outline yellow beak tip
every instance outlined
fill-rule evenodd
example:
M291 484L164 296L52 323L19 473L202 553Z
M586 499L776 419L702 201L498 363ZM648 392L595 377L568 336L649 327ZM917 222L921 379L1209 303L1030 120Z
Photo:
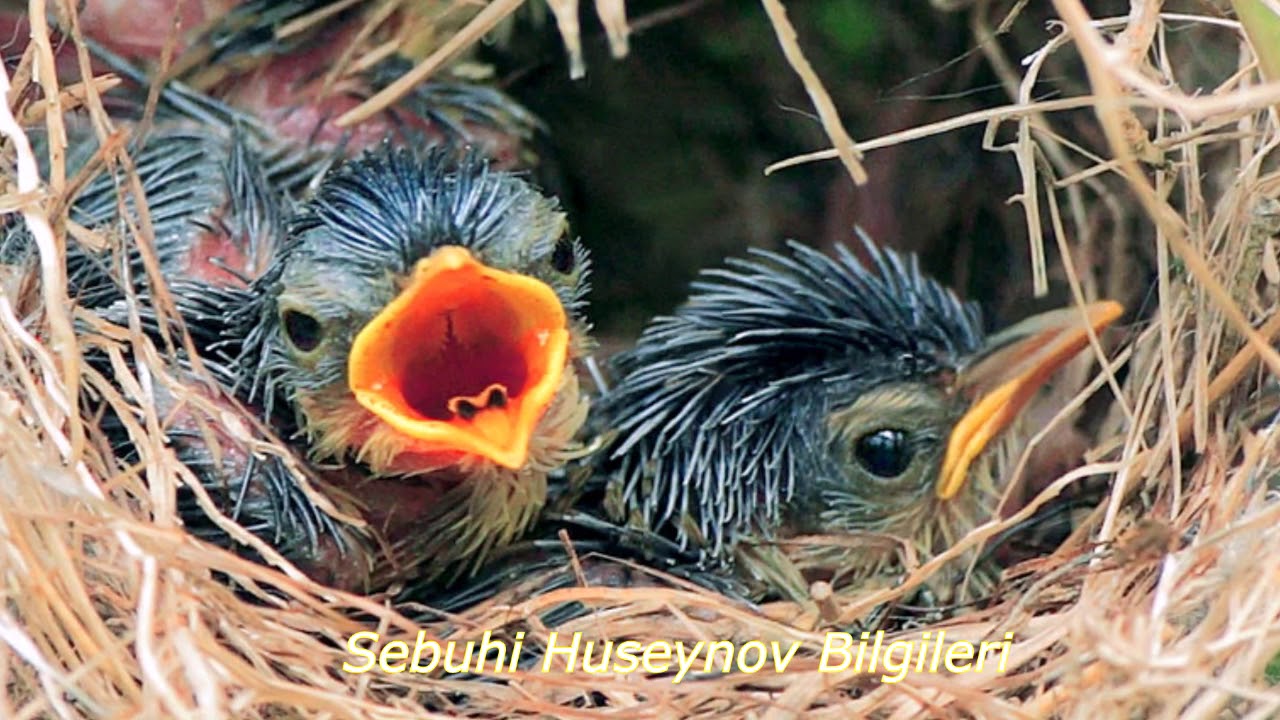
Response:
M1003 380L998 386L976 400L952 430L935 490L938 499L948 500L957 496L966 483L972 463L1032 400L1048 377L1073 358L1090 343L1088 330L1080 321L1080 309L1053 311L1024 321L1008 331L1019 337L998 348L966 371L968 377L959 382L979 377L989 381L991 375ZM1099 301L1084 308L1085 321L1094 332L1100 332L1123 315L1124 307L1115 301Z

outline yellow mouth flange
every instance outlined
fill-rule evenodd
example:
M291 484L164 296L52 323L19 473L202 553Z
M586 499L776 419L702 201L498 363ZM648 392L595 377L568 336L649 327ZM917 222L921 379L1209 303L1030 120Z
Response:
M1021 412L1051 375L1073 358L1088 345L1088 334L1078 308L1073 307L1034 316L992 337L981 360L963 372L957 384L973 391L978 398L952 430L936 488L937 497L944 500L953 498L964 487L971 464L983 451ZM1123 314L1123 307L1111 300L1089 304L1084 310L1088 325L1098 334ZM993 390L983 393L982 389L995 386Z
M418 262L405 289L356 335L348 360L348 385L360 404L396 430L417 441L421 451L479 455L507 468L518 469L526 463L534 429L557 392L566 364L569 335L567 314L552 288L534 278L489 268L461 247L443 247Z

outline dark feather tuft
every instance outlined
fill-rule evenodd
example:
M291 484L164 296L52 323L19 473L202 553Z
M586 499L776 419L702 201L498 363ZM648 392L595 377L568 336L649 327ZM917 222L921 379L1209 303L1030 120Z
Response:
M796 492L796 485L835 472L820 433L826 415L879 381L924 379L950 368L981 345L982 333L978 310L920 272L916 258L881 249L860 233L870 264L864 266L845 246L838 247L834 258L792 242L787 253L753 251L753 258L728 260L725 268L702 272L687 303L670 316L654 319L633 349L615 359L617 383L603 399L597 420L616 434L606 458L621 489L623 518L676 537L683 547L701 547L708 556L723 560L744 530L767 538Z
M238 312L234 321L247 331L244 361L255 365L243 368L242 377L251 379L250 396L272 407L287 395L293 360L282 352L274 298L279 293L284 273L291 264L306 262L318 273L325 268L341 268L359 277L376 278L407 275L418 261L444 245L463 246L491 265L536 275L554 289L569 312L576 315L584 310L589 264L581 244L573 245L578 271L571 277L554 277L537 269L549 265L555 242L538 235L551 229L549 219L560 215L555 199L542 195L517 174L491 170L488 161L474 152L434 147L424 152L385 144L333 169L324 177L313 198L299 209L288 229L289 242L257 284L261 305ZM337 380L324 374L306 379L318 385Z

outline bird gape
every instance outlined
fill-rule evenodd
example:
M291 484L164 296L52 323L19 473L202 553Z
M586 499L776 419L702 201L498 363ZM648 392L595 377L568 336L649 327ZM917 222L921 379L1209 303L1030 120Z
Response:
M904 567L917 566L947 550L977 525L992 518L1004 487L986 452L1054 372L1122 313L1118 304L1105 302L1043 314L987 337L975 308L921 273L915 259L880 248L864 236L865 264L842 246L833 258L793 242L786 253L761 252L702 274L687 302L671 316L654 319L633 349L615 359L616 385L598 402L597 426L608 429L612 440L601 456L609 517L642 533L656 533L697 554L704 566L734 573L758 597L809 598L810 584L819 579L854 590L893 584L902 578ZM929 588L938 600L957 599L988 587L985 567L972 568L976 547L931 579Z
M406 288L357 334L349 354L348 382L358 402L402 434L449 453L465 452L488 459L507 469L519 469L525 464L533 430L558 389L565 369L569 341L568 318L558 296L545 284L531 278L486 267L461 248L448 245L419 261Z

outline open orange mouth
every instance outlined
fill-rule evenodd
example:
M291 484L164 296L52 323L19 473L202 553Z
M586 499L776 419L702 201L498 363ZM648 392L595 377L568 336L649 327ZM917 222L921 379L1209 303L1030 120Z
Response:
M491 268L475 260L467 250L449 245L419 261L407 286L355 337L348 360L348 385L359 403L396 430L418 441L424 452L458 452L480 456L515 470L526 464L532 432L555 395L565 369L568 344L567 314L553 289L536 279Z
M962 372L956 384L964 392L975 397L974 403L952 430L936 488L937 497L945 500L954 497L965 484L970 466L982 452L1022 411L1052 374L1077 355L1089 342L1088 327L1098 334L1123 314L1123 307L1112 301L1101 301L1086 306L1083 318L1078 308L1061 309L1029 318L991 337L978 360Z

